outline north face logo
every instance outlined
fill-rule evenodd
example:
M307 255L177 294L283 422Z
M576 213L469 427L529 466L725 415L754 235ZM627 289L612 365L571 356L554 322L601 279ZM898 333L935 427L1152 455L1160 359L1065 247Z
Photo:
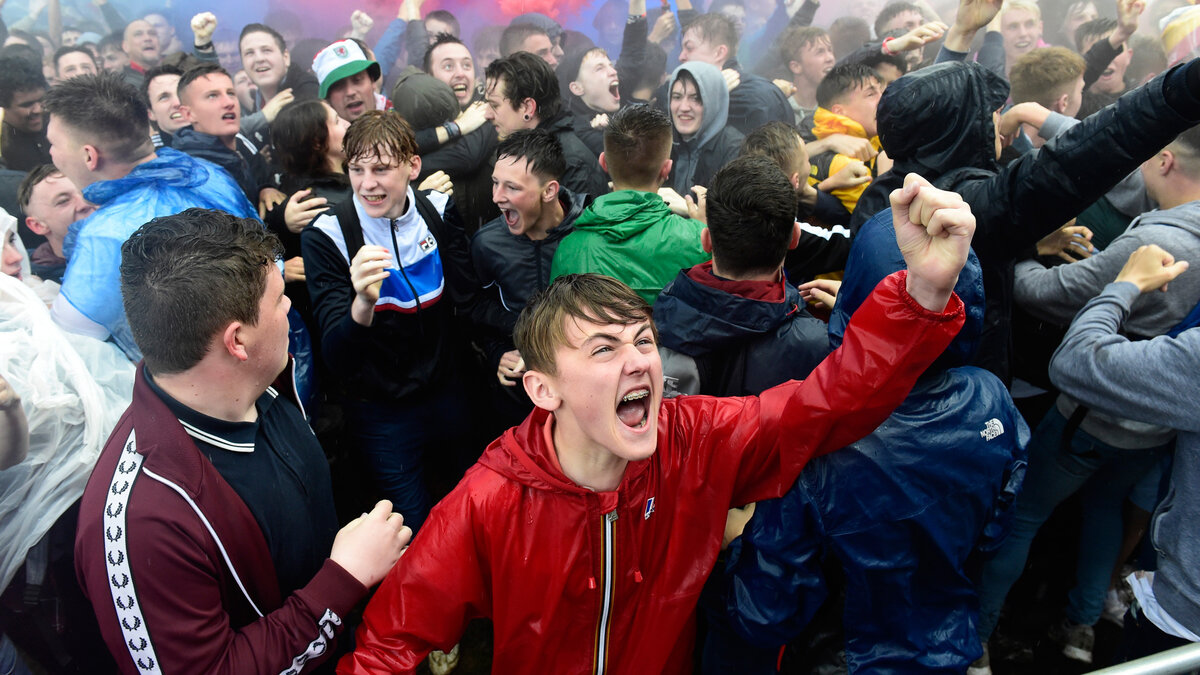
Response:
M989 419L985 424L985 428L980 433L981 437L985 439L985 441L990 441L1004 433L1004 427L998 418Z

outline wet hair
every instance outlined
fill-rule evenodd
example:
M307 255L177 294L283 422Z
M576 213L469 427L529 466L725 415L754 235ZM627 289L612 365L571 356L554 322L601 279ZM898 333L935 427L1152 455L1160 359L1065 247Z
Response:
M1045 47L1034 49L1018 58L1012 67L1009 76L1011 87L1011 98L1014 103L1033 101L1048 108L1064 94L1069 93L1071 88L1083 74L1086 67L1084 59L1077 53L1064 47Z
M776 270L784 259L793 234L797 204L797 193L788 178L774 161L762 156L747 156L734 159L719 170L710 181L707 196L707 225L712 241L714 261L724 273L740 276L769 273Z
M219 63L211 62L202 62L197 65L190 67L182 74L177 86L177 93L182 102L184 97L184 93L192 83L201 78L216 74L226 75L232 83L233 78Z
M609 123L604 132L604 153L608 172L615 183L638 185L646 185L655 181L665 160L670 156L673 128L670 117L664 112L646 104L638 104L623 108L610 117Z
M327 122L329 107L321 100L308 100L293 103L283 107L270 126L271 139L275 154L285 175L295 178L319 176L330 172L327 156L329 139Z
M56 73L58 72L60 59L64 56L71 53L81 53L85 55L94 62L95 60L90 51L82 46L75 45L73 46L64 46L57 49L52 57Z
M763 157L773 162L788 176L797 171L797 159L802 147L802 140L793 126L781 121L772 121L750 132L745 138L740 149L740 157L758 156ZM806 180L808 176L801 176L801 180Z
M18 204L22 212L26 212L27 208L31 201L33 189L39 184L52 175L62 175L60 171L52 164L47 163L37 166L26 175L22 180L18 188L17 195Z
M868 23L862 17L848 16L843 16L834 20L829 29L830 40L836 59L840 60L858 49L871 38L871 29Z
M0 57L0 107L8 108L12 103L16 93L40 90L46 90L48 86L40 67L34 67L21 57Z
M535 35L545 35L549 40L549 34L543 29L533 24L521 23L519 24L512 24L505 28L500 37L499 44L499 50L502 57L507 57L520 51L525 40L529 37Z
M1083 47L1084 42L1088 40L1097 41L1115 30L1118 24L1114 19L1103 17L1086 22L1078 26L1073 37L1077 48L1081 53L1086 51Z
M459 22L455 15L448 11L443 9L430 11L423 20L427 21L432 19L448 25L452 30L450 34L457 36L461 34L461 27ZM439 33L440 36L448 33Z
M43 60L40 48L36 48L28 44L20 43L15 43L0 48L0 59L17 59L22 61L41 73Z
M143 82L141 86L141 93L143 101L147 108L151 108L151 102L149 98L149 88L154 79L166 75L176 75L182 78L184 71L177 65L167 63L156 66L149 69L145 72Z
M286 52L287 48L285 39L277 30L263 23L250 23L245 26L239 34L238 43L238 50L240 56L242 40L249 34L259 32L268 34L273 38L281 52Z
M819 84L816 91L816 99L819 106L828 110L831 106L841 103L847 95L856 89L871 83L882 83L882 79L874 69L869 66L859 63L837 65L829 71Z
M381 158L386 155L398 162L404 162L419 154L413 131L407 121L398 113L392 110L384 111L367 111L351 123L344 136L344 153L348 163L373 157Z
M542 58L527 52L517 52L494 61L486 67L485 75L489 92L502 79L505 85L501 93L503 98L509 101L514 110L527 98L535 100L538 120L544 121L555 117L561 109L562 102L558 80L550 66Z
M830 40L829 34L822 28L810 26L797 26L786 29L777 40L776 49L780 63L785 69L790 61L798 60L802 50L811 45Z
M95 75L87 74L72 78L48 90L44 102L47 112L80 136L79 142L100 147L116 162L132 162L146 156L153 148L149 135L149 121L139 92L118 73L103 72Z
M683 27L682 32L694 31L701 40L713 47L725 45L728 51L727 59L736 58L739 41L738 34L734 22L727 16L718 12L710 12L699 16Z
M886 31L884 29L888 22L899 15L908 12L916 12L922 16L922 20L924 23L924 14L916 4L902 0L887 5L882 8L876 18L873 26L875 35L881 37Z
M534 296L518 317L513 334L514 344L524 359L528 369L553 376L557 374L556 353L558 347L568 345L566 322L571 319L605 325L629 325L648 321L656 343L659 337L653 319L650 305L625 284L611 277L595 274L568 274L555 279L548 287Z
M278 238L255 220L238 218L223 211L191 208L173 216L158 217L143 225L122 245L120 271L123 302L130 329L150 371L155 374L179 373L194 367L208 352L213 338L235 321L251 326L256 325L269 274L278 274L273 261L283 253Z
M460 44L466 47L465 43L460 39L453 35L445 33L439 33L426 50L423 59L423 70L427 73L432 74L432 54L437 47L447 44Z
M560 180L566 171L566 165L562 145L554 135L542 129L517 130L500 142L497 152L498 161L503 158L524 159L528 162L528 172L533 174L543 183Z

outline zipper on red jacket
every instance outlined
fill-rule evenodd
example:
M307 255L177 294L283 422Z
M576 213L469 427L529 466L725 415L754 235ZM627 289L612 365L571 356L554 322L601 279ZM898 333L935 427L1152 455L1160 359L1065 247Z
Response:
M614 560L615 522L618 517L617 509L602 515L601 558L602 562L600 586L603 594L595 642L593 672L599 674L605 673L608 665L608 644L612 606L614 598Z

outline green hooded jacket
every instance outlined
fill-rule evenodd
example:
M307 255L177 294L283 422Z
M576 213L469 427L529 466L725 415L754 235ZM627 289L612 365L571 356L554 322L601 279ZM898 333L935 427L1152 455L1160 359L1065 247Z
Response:
M550 280L571 273L595 273L611 276L628 285L649 303L653 304L659 293L680 271L709 260L711 256L702 249L700 233L704 228L703 223L673 214L657 194L630 190L622 190L598 197L575 221L575 230L562 241L553 259Z

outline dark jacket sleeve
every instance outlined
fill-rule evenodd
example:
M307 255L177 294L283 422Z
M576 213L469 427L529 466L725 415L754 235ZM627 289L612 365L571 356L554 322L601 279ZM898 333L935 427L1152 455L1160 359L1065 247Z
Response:
M1002 34L996 31L987 31L984 35L983 43L977 54L977 62L982 66L1006 79L1006 59Z
M1124 46L1114 49L1108 39L1104 38L1099 40L1090 48L1085 56L1086 68L1084 74L1084 91L1088 90L1100 77L1114 58L1123 52Z
M1092 204L1144 161L1200 120L1200 101L1190 88L1200 77L1200 61L1195 60L1166 72L1048 142L1038 151L1026 154L989 178L970 180L949 188L959 192L976 213L977 227L973 245L982 262L1005 263L1017 257L1024 250Z
M473 132L422 157L421 179L441 169L453 178L472 175L487 163L497 143L495 128L488 123Z
M111 32L118 32L123 31L127 23L111 1L100 4L100 10Z
M645 64L649 30L648 21L644 15L626 23L623 34L621 52L616 62L615 67L618 73L619 87L619 92L623 101L629 101Z

